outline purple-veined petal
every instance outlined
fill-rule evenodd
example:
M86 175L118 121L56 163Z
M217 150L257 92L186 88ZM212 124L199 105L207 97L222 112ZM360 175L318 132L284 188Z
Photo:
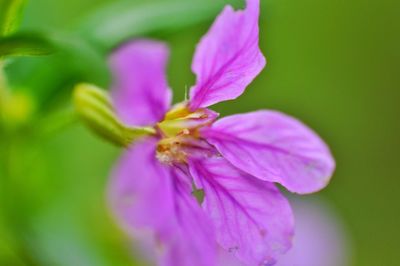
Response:
M160 259L162 259L160 265L167 266L216 266L216 255L217 247L213 228L211 222L201 208L195 197L191 194L192 188L191 181L178 169L173 169L172 174L174 180L175 216L174 218L176 222L173 227L167 228L160 234L161 239L165 239L169 244L166 248L165 256Z
M318 191L327 185L333 173L335 166L334 160L327 146L318 135L299 121L282 113L274 111L258 111L250 113L230 116L219 120L210 127L203 130L202 135L229 161L238 168L250 174L263 180L280 183L290 191L303 194Z
M192 194L191 180L183 173L179 169L161 164L156 158L156 148L157 138L148 138L135 143L123 156L114 170L110 186L109 197L112 209L120 225L134 238L138 236L146 240L147 245L153 246L154 250L158 255L158 264L166 266L182 266L191 265L196 266L215 265L215 257L216 247L213 227Z
M349 246L347 237L339 220L329 207L322 202L315 200L304 200L297 198L290 201L292 207L294 212L295 220L295 233L293 243L293 247L285 254L279 257L276 266L344 266L349 265ZM233 256L227 252L219 252L219 262L218 266L246 266Z
M164 43L150 40L137 40L126 44L121 47L111 55L110 61L110 65L113 76L112 96L117 113L122 121L127 124L133 126L143 126L152 125L161 120L170 106L172 95L167 83L166 76L166 68L169 55L168 47Z
M206 107L222 101L234 99L241 95L247 86L260 72L264 68L266 61L259 48L259 31L258 27L259 9L259 0L247 0L247 5L245 10L235 11L231 6L227 6L217 18L209 31L202 39L197 47L192 64L192 69L197 77L196 85L190 89L190 109L195 110L202 107Z
M202 160L193 160L189 163L191 173L198 187L203 188L205 195L203 206L204 210L210 217L213 222L216 232L218 244L233 254L247 265L273 265L276 261L276 257L290 249L293 232L293 216L288 202L272 183L259 180L236 168L222 157L214 157Z
M128 232L137 227L143 227L158 230L166 224L174 212L173 192L169 169L158 162L155 156L156 142L156 138L147 138L136 143L128 149L119 161L112 174L112 178L109 188L109 198L111 207L119 222Z

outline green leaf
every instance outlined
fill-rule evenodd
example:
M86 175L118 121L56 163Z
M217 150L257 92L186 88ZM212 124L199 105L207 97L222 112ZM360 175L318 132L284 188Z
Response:
M8 36L0 39L0 57L12 55L15 56L31 56L46 55L50 54L55 51L54 46L48 38L42 35L35 34L31 33L22 33Z
M96 11L84 21L80 26L80 33L85 37L97 44L106 51L112 48L131 37L143 35L160 31L171 30L178 30L182 28L214 18L222 8L227 1L219 0L164 1L155 1L138 4L130 0L128 1L118 1ZM231 2L239 2L236 0Z
M25 0L0 0L0 36L4 36L12 33L17 27L19 23L22 13L24 7L27 1Z

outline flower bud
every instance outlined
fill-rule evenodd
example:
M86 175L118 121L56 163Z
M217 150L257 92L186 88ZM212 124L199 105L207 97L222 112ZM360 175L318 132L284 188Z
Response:
M73 98L76 110L79 115L82 119L93 132L107 140L117 145L127 147L137 138L147 135L155 134L156 132L152 127L130 127L123 124L118 118L116 114L110 98L107 92L92 85L83 83L76 86L73 93Z

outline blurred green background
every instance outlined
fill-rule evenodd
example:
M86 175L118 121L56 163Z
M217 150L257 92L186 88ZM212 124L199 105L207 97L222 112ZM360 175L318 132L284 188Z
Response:
M223 115L267 108L280 110L300 118L318 132L330 145L337 161L337 171L329 186L318 194L332 205L345 225L351 244L351 265L362 266L375 265L399 265L400 256L398 244L400 237L400 204L397 190L400 186L400 178L398 149L400 145L400 75L399 71L400 53L400 2L395 0L370 1L356 0L346 1L312 0L263 0L261 10L260 29L261 47L268 60L268 66L243 95L237 100L220 104L214 108ZM0 265L48 265L128 265L131 260L129 240L118 230L108 212L105 194L110 170L121 151L93 135L76 121L56 132L45 129L52 135L32 140L29 130L22 130L18 136L11 136L12 142L0 140L1 147L9 150L6 164L13 165L11 184L15 190L3 190L2 201L13 208L11 218L12 230L6 222L0 225ZM88 44L77 44L71 53L61 52L50 56L29 58L22 57L12 61L5 67L13 90L32 96L35 126L59 119L70 103L71 86L77 81L89 81L107 88L109 81L104 63L106 54L115 43L105 38L98 48L101 53L92 55L91 44L95 43L96 31L78 30L80 25L94 26L84 22L86 17L103 5L118 2L109 0L73 0L67 1L31 0L26 8L21 30L64 32L87 40ZM196 43L207 30L219 9L214 7L186 25L164 29L137 31L132 26L132 35L148 36L168 41L172 51L168 77L175 94L175 102L184 98L184 89L194 83L194 77L189 68ZM167 4L172 1L133 0L128 3L132 8L150 5L147 13L137 13L132 15L148 16L157 3ZM182 1L187 6L203 5L201 2ZM118 10L106 13L111 17L119 17ZM243 6L239 1L234 1L235 6ZM104 28L99 20L100 33ZM144 263L137 259L137 265Z

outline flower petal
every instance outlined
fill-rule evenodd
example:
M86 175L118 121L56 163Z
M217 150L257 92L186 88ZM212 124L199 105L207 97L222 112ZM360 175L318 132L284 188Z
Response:
M151 125L161 120L168 109L170 105L172 95L167 83L166 76L166 67L169 55L168 47L164 43L150 40L138 40L126 44L113 53L110 59L110 66L114 79L112 87L112 96L117 113L122 121L132 126L142 126Z
M326 186L332 175L335 167L335 163L329 149L319 136L299 121L287 115L274 111L258 111L250 113L235 115L221 119L202 132L203 136L213 145L217 148L220 153L235 166L244 171L263 180L280 183L292 192L303 193L309 193L317 191Z
M277 266L305 265L308 266L342 266L349 265L349 257L351 249L347 240L348 240L340 220L329 206L323 202L315 199L311 200L297 199L290 200L293 208L296 222L296 233L294 237L292 249L278 260Z
M160 164L155 157L156 143L157 140L153 138L148 138L134 144L122 157L112 173L112 177L109 189L109 198L111 206L121 225L130 232L132 228L139 227L146 227L152 229L159 229L163 227L173 212L173 193L169 169Z
M202 206L213 221L217 236L217 242L225 249L233 253L246 265L273 265L277 256L287 251L290 246L293 233L293 219L291 210L287 200L281 194L274 184L257 179L237 169L221 156L202 160L195 160L190 162L190 170L198 186L204 189L205 198Z
M298 198L289 201L293 209L296 223L295 226L295 234L293 242L293 247L285 254L279 257L276 266L335 266L339 265L342 266L349 265L349 247L346 235L338 218L326 204L317 200L305 200ZM220 250L219 255L219 266L246 266L240 262L231 254L224 250Z
M218 254L218 266L246 266L237 258L233 254L226 250L222 248L220 248Z
M170 244L166 248L166 254L162 259L161 265L170 266L185 266L189 265L198 266L216 266L216 254L217 246L215 240L214 231L210 221L201 208L195 197L191 195L192 188L191 183L184 179L183 174L176 170L171 172L174 180L175 210L175 215L176 223L171 227L163 231L160 237Z
M258 45L259 37L258 23L259 11L259 0L247 0L247 6L245 10L235 12L231 6L226 6L222 13L218 17L207 34L202 39L197 47L192 66L192 70L197 76L197 82L195 86L191 88L190 95L190 109L195 110L202 107L206 107L222 101L234 99L241 95L247 86L260 72L264 67L266 63L265 59L260 50Z
M147 229L152 234L145 234L144 239L154 238L152 242L154 249L158 249L159 257L159 265L172 266L184 266L191 265L195 266L214 265L216 248L213 228L209 220L205 215L196 200L191 194L191 180L178 169L172 167L168 167L158 162L155 156L156 144L157 139L147 138L133 145L122 158L113 173L109 194L111 206L121 226L131 235L136 238L140 232L139 236L146 232L142 229Z

